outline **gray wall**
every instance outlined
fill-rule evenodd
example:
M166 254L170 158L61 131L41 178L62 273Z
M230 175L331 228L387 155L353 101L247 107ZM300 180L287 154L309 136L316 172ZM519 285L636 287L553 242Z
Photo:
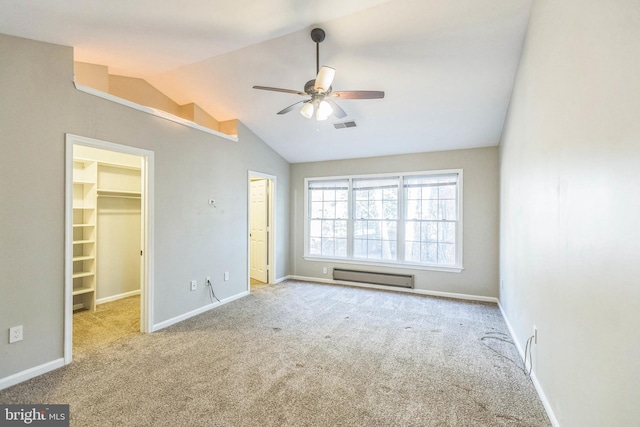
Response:
M234 142L149 115L75 90L73 83L73 52L71 48L0 35L0 134L2 149L0 160L0 332L0 379L63 357L64 285L64 180L65 132L150 150L155 153L155 289L154 324L189 312L210 303L204 285L194 292L189 291L189 281L196 278L201 284L205 276L212 276L218 298L227 298L245 291L247 286L247 213L248 169L277 176L277 233L278 260L275 277L288 276L289 214L289 164L244 126L239 124L239 142ZM7 339L8 327L24 324L24 341L9 345ZM206 202L211 196L217 200L217 209L211 209ZM223 282L223 271L230 272L230 281Z
M499 204L498 147L486 148L349 160L291 164L291 205L294 219L291 244L294 275L313 278L331 279L332 267L344 267L349 265L322 261L308 261L304 259L304 178L314 177L435 170L462 168L464 176L463 200L464 242L463 251L464 271L460 273L375 267L375 271L383 271L415 274L415 289L490 297L498 297L498 216ZM328 267L328 274L322 274L323 267Z
M533 323L538 327L538 343L533 349L534 373L559 424L564 427L621 426L637 425L640 418L640 332L640 196L640 3L636 0L535 0L533 6L529 29L501 146L501 241L500 274L504 284L501 303L522 347L532 331Z

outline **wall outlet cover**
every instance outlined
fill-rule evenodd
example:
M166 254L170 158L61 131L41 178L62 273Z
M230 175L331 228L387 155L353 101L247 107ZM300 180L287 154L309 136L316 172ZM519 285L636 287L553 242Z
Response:
M24 340L23 339L23 327L21 324L20 326L12 327L9 330L9 344L13 343Z

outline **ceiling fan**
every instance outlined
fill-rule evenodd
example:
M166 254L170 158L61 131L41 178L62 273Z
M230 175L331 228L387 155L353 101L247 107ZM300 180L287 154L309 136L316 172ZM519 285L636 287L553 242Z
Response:
M332 84L335 74L335 69L330 67L325 66L319 67L319 45L325 38L325 31L319 28L314 28L311 32L311 38L316 44L316 78L307 82L304 87L304 92L295 90L261 86L253 86L254 89L264 90L288 93L309 97L307 100L299 101L288 107L278 112L277 114L285 114L295 109L298 104L302 104L300 112L304 117L309 118L315 117L318 121L325 120L332 114L339 119L343 118L348 114L333 100L340 99L375 99L384 98L384 91L363 91L359 90L343 91L332 91Z

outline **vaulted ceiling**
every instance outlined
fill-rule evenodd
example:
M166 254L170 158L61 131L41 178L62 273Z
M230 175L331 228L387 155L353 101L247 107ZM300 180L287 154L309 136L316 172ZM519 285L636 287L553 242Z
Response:
M531 0L195 0L185 1L117 0L0 0L0 33L75 47L75 60L109 66L110 73L143 78L180 104L195 102L218 120L239 119L290 163L469 148L497 145L502 131L526 29ZM300 90L315 76L316 47L309 34L315 26L326 30L326 40L320 44L320 64L336 68L333 90L383 90L385 99L336 101L349 115L320 122L303 118L296 110L282 116L275 113L302 99L298 95L254 90L253 84ZM357 127L336 130L332 124L355 120Z

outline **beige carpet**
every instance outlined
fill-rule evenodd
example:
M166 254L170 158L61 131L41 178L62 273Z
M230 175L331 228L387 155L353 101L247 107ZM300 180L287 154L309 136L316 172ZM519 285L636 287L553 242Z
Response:
M496 305L347 287L293 282L259 288L248 296L158 332L149 335L135 334L88 351L68 366L0 392L0 403L70 403L72 426L550 426L549 421L512 343L508 343L506 326Z
M74 312L73 317L73 349L74 357L81 356L86 352L132 335L140 333L140 296L133 296L115 301L97 305L95 311L85 310Z

